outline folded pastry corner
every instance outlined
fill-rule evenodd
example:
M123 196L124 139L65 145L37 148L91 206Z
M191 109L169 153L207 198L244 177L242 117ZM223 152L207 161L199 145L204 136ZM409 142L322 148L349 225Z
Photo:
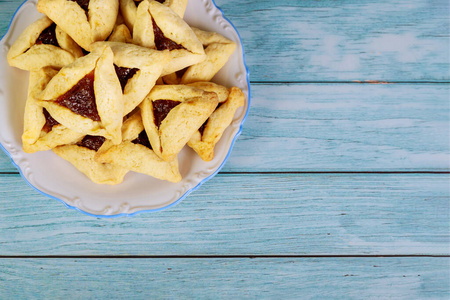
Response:
M177 158L169 162L163 160L155 154L150 144L142 122L141 113L138 109L123 123L122 130L123 141L116 146L111 143L105 142L98 151L95 157L95 161L99 163L106 163L122 167L132 171L148 175L161 180L166 180L170 182L179 182L182 178L179 170Z
M31 153L49 150L57 146L61 145L74 143L84 135L73 131L60 124L49 114L47 110L38 104L36 97L45 87L48 82L58 71L47 67L37 71L30 72L29 79L28 95L25 106L24 117L24 130L22 136L22 143L24 152Z
M153 87L160 76L163 69L170 61L171 57L168 50L160 51L143 47L137 45L118 42L96 42L91 45L89 49L93 50L106 45L112 49L114 56L114 64L115 70L121 84L123 95L124 108L123 115L127 115L142 102Z
M236 44L232 41L215 32L204 31L193 27L192 29L201 42L205 50L206 58L205 60L189 67L182 76L181 81L182 84L203 81L210 81L214 76L227 62L230 57L236 49Z
M155 153L165 161L169 161L173 160L189 140L193 133L195 133L207 119L218 105L218 97L216 93L202 90L195 87L183 85L156 85L140 105L143 123L151 145Z
M128 170L119 166L110 164L97 162L94 158L99 148L103 143L105 139L99 136L86 136L76 144L59 146L52 149L52 151L62 158L69 162L81 172L94 182L100 184L106 184L113 185L121 183Z
M49 67L60 68L71 63L77 58L83 55L81 48L58 26L51 20L48 17L44 16L31 24L20 34L9 50L7 56L7 60L10 65L21 69L31 71L40 69L44 67Z
M200 128L200 129L193 134L187 144L205 161L211 161L214 157L214 150L215 146L222 136L227 127L230 125L237 109L245 104L245 95L238 87L232 87L229 91L228 96L225 101L221 102L205 123ZM202 85L210 90L213 88L207 85L207 83L192 84L200 87ZM219 88L217 92L221 92Z
M80 0L38 0L37 7L38 11L46 15L65 31L79 45L84 49L88 49L89 45L96 41L105 41L111 33L115 25L119 10L119 0L90 0L86 1Z
M130 32L128 28L125 24L120 24L116 26L110 36L109 35L108 41L114 42L131 43L132 43L132 37Z
M160 0L155 0L167 6L171 9L179 16L182 18L184 17L184 13L185 13L188 2L188 0L164 0L166 1Z
M142 1L143 0L120 0L120 11L124 19L125 24L129 27L132 32L136 19L137 8ZM158 2L168 7L173 11L179 16L183 18L187 5L188 0L155 0Z
M143 0L139 5L136 12L136 19L133 28L133 39L134 43L142 46L159 50L169 50L172 58L170 62L164 68L162 75L167 75L202 61L206 58L205 52L201 43L189 25L184 20L168 7L156 1Z
M104 45L87 55L79 58L59 71L49 82L39 97L39 104L43 106L57 122L73 130L86 135L99 135L111 140L117 144L121 142L121 129L124 105L121 85L116 73L113 61L114 57L113 52L109 46Z

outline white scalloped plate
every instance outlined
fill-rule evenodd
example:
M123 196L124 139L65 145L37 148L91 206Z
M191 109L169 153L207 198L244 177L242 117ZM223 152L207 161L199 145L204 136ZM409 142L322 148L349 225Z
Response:
M28 0L23 3L16 12L6 34L0 41L0 142L3 150L8 154L26 182L43 194L60 201L68 207L96 217L132 216L140 212L158 211L172 206L178 203L203 183L219 172L230 154L233 144L240 133L249 108L250 88L242 44L237 30L223 15L222 11L210 0L189 0L185 16L185 20L191 25L209 31L215 31L236 42L238 46L235 52L228 62L212 81L229 87L236 86L242 89L247 99L245 106L236 112L233 122L225 132L215 149L215 158L210 162L204 162L187 145L179 155L180 172L183 178L180 183L171 183L133 172L129 172L121 184L114 186L95 184L66 161L49 151L27 154L22 151L21 138L23 127L23 113L27 92L28 72L10 67L5 59L9 48L23 30L42 15L36 11L37 0Z

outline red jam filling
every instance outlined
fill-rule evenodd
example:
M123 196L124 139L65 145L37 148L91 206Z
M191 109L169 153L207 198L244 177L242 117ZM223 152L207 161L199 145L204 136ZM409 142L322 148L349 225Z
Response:
M85 11L86 17L88 17L89 4L90 0L69 0L75 2Z
M101 120L97 110L95 99L94 86L94 71L91 71L67 92L56 99L56 103L69 109L73 112L80 115L91 119L95 121L99 121Z
M96 136L86 135L82 140L81 142L77 143L77 145L87 148L91 150L98 151L99 148L101 147L105 140L105 137L101 136Z
M136 144L140 144L150 149L152 149L152 148L147 135L145 131L146 130L143 130L136 139L132 140L132 143Z
M54 126L59 124L59 122L54 119L48 112L44 107L43 112L43 113L45 117L46 121L42 129L43 131L47 133L51 131L53 127Z
M155 100L157 101L153 101L153 108L154 120L155 124L159 129L159 127L161 123L172 109L181 103L182 102L170 100Z
M205 121L198 130L199 130L200 134L203 135L204 130L209 119Z
M135 75L138 70L137 68L133 68L119 67L116 65L114 65L116 73L120 82L122 89L123 92L124 90L124 89L129 79L130 79Z
M54 23L53 22L50 26L43 30L39 36L36 41L36 44L46 44L53 45L59 47L58 41L57 40L55 31L56 27L56 24Z
M176 74L178 78L182 78L185 73L186 72L188 68L186 68L176 71Z
M186 49L181 45L180 45L164 36L163 32L161 30L157 25L155 21L152 19L154 35L155 35L155 45L158 51L159 50L164 50L169 49L167 50L182 49Z

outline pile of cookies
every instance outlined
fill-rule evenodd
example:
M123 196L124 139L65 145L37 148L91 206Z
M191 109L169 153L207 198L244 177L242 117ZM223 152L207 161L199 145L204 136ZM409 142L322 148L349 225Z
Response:
M162 180L177 182L182 179L179 169L177 155L186 144L197 152L204 161L211 161L214 156L214 147L232 120L237 109L245 104L245 96L238 87L227 88L210 81L225 64L236 48L235 43L217 33L205 31L190 26L182 19L188 0L139 0L38 0L37 9L45 16L28 26L10 48L7 58L10 65L30 72L28 91L24 115L23 150L28 153L50 150L71 163L94 182L104 184L119 184L128 171L140 172Z

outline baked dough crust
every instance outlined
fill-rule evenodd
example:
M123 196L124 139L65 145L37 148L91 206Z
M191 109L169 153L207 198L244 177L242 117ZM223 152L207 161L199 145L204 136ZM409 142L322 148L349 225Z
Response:
M191 137L188 143L188 146L195 150L204 161L211 161L214 157L214 147L221 137L226 128L230 125L237 109L245 104L245 94L237 87L230 88L228 98L211 114L206 123L202 134L197 130Z
M195 133L206 120L218 105L218 95L212 92L207 92L194 87L183 85L156 85L141 104L142 116L143 123L154 152L165 161L169 161L173 160L189 140L193 133ZM167 100L178 101L181 103L172 109L171 109L158 128L156 125L153 110L153 101L157 100Z
M201 30L197 28L192 28L194 32L201 42L205 49L206 59L203 61L188 68L181 79L182 84L190 83L200 81L210 81L214 76L226 63L235 50L237 45L232 41L215 32L209 32Z
M113 185L121 183L128 170L119 166L110 164L96 162L94 158L96 154L96 151L75 144L73 145L66 145L53 148L52 151L62 158L69 162L94 182L100 184L106 184Z
M84 49L88 49L89 45L96 41L103 41L107 39L114 27L118 15L119 7L119 0L89 0L88 18L85 12L76 2L67 0L39 0L37 4L37 10L46 15L65 31L69 35Z
M61 69L50 81L42 93L39 97L39 104L46 108L52 117L61 124L75 131L89 135L99 135L111 140L117 144L121 142L121 130L124 104L121 86L113 64L113 52L109 46L106 45L99 47L89 54L77 59L71 64ZM101 121L95 121L91 119L72 112L71 110L56 103L56 99L67 92L94 69L94 88L96 107Z
M116 26L108 39L108 41L114 42L131 43L133 42L132 37L130 32L128 28L125 24L118 24L120 25L116 25Z
M139 1L129 0L120 0L120 11L124 18L126 26L132 30L136 19L137 5L135 3ZM186 8L188 1L186 0L165 0L162 4L168 7L174 11L177 15L183 18Z
M123 140L121 144L115 145L107 141L100 148L95 157L96 162L113 164L140 173L146 174L155 178L172 182L179 182L182 178L179 170L177 158L169 162L163 160L156 155L154 151L140 144L134 144L132 141L137 138L144 129L140 111L138 110L129 118L123 123L122 132Z
M153 20L163 33L165 37L184 47L184 49L174 49L170 51L172 59L163 70L162 75L167 75L202 61L206 58L205 52L201 43L189 25L167 6L163 5L156 1L143 0L138 6L136 14L136 20L133 29L133 40L135 44L154 49L156 48L155 41L155 37L153 29Z
M133 68L139 69L133 77L129 79L124 89L123 94L124 110L122 115L126 115L138 106L148 94L155 84L166 64L170 61L171 57L168 50L163 51L159 51L135 45L118 42L96 42L89 48L95 49L106 45L111 48L114 54L114 64L120 67Z
M60 124L54 125L49 132L43 129L46 123L46 118L43 111L43 107L37 104L36 95L42 91L50 80L58 71L48 67L37 71L30 72L29 81L28 95L25 107L24 116L24 130L22 137L23 150L27 153L31 153L48 150L60 145L69 144L76 142L84 136L82 134L71 130Z
M81 48L57 25L55 29L55 36L60 47L48 44L36 44L36 42L43 30L44 30L53 24L53 21L44 16L31 24L24 30L13 44L8 52L7 57L8 63L12 66L25 70L31 71L40 69L47 66L56 68L60 68L71 63L77 58L83 55Z
M122 15L119 11L114 28L112 32L108 38L107 41L118 42L127 43L131 43L133 42L130 30L129 29L125 23L125 21Z
M188 2L188 0L167 0L162 3L172 9L174 12L182 18L184 17L184 15Z
M189 86L195 87L203 90L209 92L213 92L217 94L219 103L225 102L228 99L229 95L229 90L227 87L217 84L213 82L208 82L200 81L202 82L197 82L186 84Z
M177 84L179 83L184 84L202 81L210 81L219 70L225 65L236 48L236 44L234 42L215 32L204 31L194 27L191 27L194 32L204 47L206 56L205 60L201 62L188 67L180 78L175 72L164 77L164 81L168 84Z

